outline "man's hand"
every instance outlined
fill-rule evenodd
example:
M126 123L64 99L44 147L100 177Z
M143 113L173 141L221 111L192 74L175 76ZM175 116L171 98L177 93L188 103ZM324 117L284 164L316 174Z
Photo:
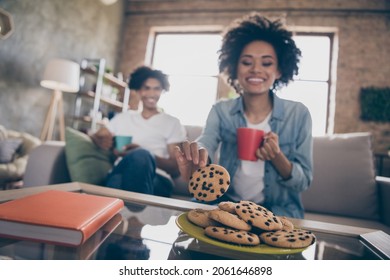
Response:
M91 136L91 138L96 145L101 148L105 150L110 150L113 145L113 135L107 128L103 127L100 129L97 132Z
M128 144L124 146L123 147L121 151L120 151L116 149L114 149L113 153L118 157L122 157L126 155L127 153L136 148L140 147L139 145L134 143L129 143L131 144Z

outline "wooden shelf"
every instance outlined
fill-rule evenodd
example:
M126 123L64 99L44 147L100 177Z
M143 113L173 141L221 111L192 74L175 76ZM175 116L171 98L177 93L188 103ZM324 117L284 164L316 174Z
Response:
M124 104L122 102L112 99L105 97L101 97L100 100L102 102L109 105L117 108L118 109L122 109ZM93 99L95 98L95 93L93 91L89 91L82 94ZM128 107L129 109L129 104Z
M108 84L115 87L124 89L127 88L127 83L124 81L119 79L113 75L108 73L104 73L103 78L104 76L104 83ZM97 68L95 67L88 67L81 70L92 75L97 75L98 73Z
M90 128L92 131L96 131L98 125L104 124L98 118L98 112L101 110L103 115L108 115L111 109L106 107L107 106L102 107L99 105L104 104L116 111L126 111L130 109L129 101L130 95L130 90L126 82L109 73L102 73L102 70L106 68L105 59L82 59L80 71L82 76L89 75L93 76L96 82L93 90L89 88L84 91L81 91L77 93L73 127L78 129L79 121L90 123ZM102 95L103 91L104 85L110 86L118 91L119 100L118 100ZM84 106L82 101L85 97L93 100L93 106L86 104L90 108L85 108L94 113L90 115L94 117L80 115L82 111L81 108Z
M73 117L73 120L80 121L87 123L92 123L92 118L89 116L84 116L80 117ZM97 121L97 124L100 125L107 125L108 123L107 121L103 120L99 121Z

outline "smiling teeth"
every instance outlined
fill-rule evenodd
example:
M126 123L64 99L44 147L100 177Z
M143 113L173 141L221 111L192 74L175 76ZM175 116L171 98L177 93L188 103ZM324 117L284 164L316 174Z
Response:
M260 78L249 78L248 81L253 82L264 82L264 79Z

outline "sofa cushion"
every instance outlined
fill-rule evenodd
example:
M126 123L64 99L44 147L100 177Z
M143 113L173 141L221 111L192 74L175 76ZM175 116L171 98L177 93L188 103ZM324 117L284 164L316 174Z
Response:
M65 150L65 142L59 141L46 141L35 148L30 152L23 180L23 187L31 187L65 183L67 183L71 181L66 161Z
M72 181L76 181L98 185L103 185L107 174L112 167L111 153L101 149L94 144L89 136L81 132L68 127L67 126L65 133L65 138L66 142L65 147L65 153L68 170Z
M310 188L302 194L303 203L306 211L311 212L332 214L366 219L379 220L378 200L375 179L375 174L373 157L371 147L371 135L368 133L350 133L348 134L337 134L330 136L318 137L314 137L313 146L313 181Z
M15 155L17 150L19 149L22 143L22 139L7 139L3 140L0 140L0 162L1 164L5 163L9 163L13 161Z

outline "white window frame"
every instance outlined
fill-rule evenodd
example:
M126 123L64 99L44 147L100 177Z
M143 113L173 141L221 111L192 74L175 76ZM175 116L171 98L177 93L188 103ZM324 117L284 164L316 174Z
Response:
M224 27L222 26L216 26L178 26L156 27L152 28L149 34L149 38L147 47L146 58L145 60L146 64L153 65L153 57L156 45L156 39L158 35L162 35L166 34L175 35L181 34L185 35L192 34L199 34L201 35L206 34L210 34L221 35L222 31ZM211 105L210 103L210 110L211 107L219 97L219 93L221 86L221 80L217 72L215 75L199 76L200 77L210 77L216 79L216 86L215 99ZM204 122L197 124L188 124L191 125L205 125L205 121L207 117L206 113Z
M289 27L289 30L293 32L293 36L299 35L300 36L327 36L330 40L329 70L328 80L327 81L328 87L327 106L326 125L325 134L333 134L334 130L335 109L336 105L336 90L337 72L338 50L338 29L335 27L317 27L315 26L311 27L296 26L292 27ZM299 81L311 81L309 80L301 80Z

